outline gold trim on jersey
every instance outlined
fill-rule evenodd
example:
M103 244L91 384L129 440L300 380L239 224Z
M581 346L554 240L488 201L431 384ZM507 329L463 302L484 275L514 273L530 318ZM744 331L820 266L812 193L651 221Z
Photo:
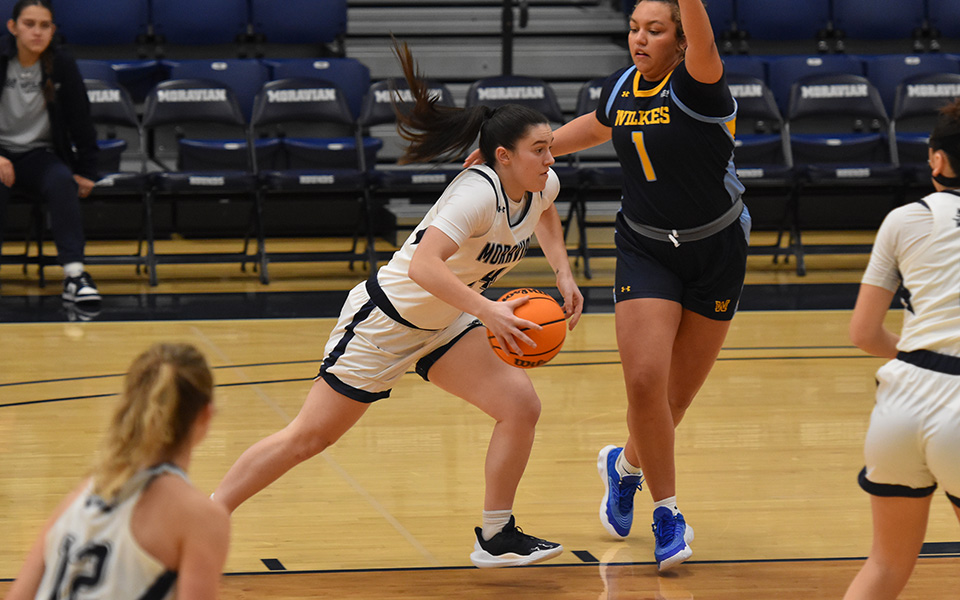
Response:
M642 75L638 69L634 76L633 85L633 93L634 97L651 97L656 95L661 92L661 91L671 77L673 70L671 70L655 88L647 90L642 90L638 87L642 77Z

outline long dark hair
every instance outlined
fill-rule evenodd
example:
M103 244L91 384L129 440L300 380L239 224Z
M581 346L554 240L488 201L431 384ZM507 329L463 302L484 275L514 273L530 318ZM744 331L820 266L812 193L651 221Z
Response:
M479 148L485 162L494 163L496 149L501 146L512 151L518 140L523 137L531 126L549 123L548 119L540 112L521 105L507 104L494 109L481 105L464 109L440 105L437 98L430 95L427 83L418 71L407 43L399 44L394 40L394 49L403 71L414 101L412 108L401 110L395 102L394 107L397 117L397 128L401 137L410 143L398 161L401 164L455 158L467 152L479 133Z
M55 85L52 78L53 68L53 39L41 55L40 60L46 81L44 88L44 97L47 104L52 103L55 99ZM18 0L12 10L12 19L15 23L24 9L30 6L38 6L49 11L52 19L54 14L51 4L51 0Z

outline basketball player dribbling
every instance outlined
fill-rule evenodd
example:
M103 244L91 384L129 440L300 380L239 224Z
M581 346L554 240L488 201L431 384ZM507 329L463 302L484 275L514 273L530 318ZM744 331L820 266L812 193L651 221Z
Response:
M960 154L960 98L945 107L929 141L928 155L935 192L920 200L894 209L881 224L862 282L850 325L851 341L871 355L892 359L878 370L876 400L865 442L865 467L859 475L859 484L870 495L873 518L873 543L867 560L845 594L845 600L879 600L896 598L909 580L924 540L932 497L939 482L960 519L960 314ZM902 332L898 335L884 328L884 318L899 287L905 308Z
M554 271L571 330L579 319L584 300L573 278L554 201L560 189L551 154L552 135L548 120L540 113L515 104L492 110L482 106L464 110L433 105L406 46L396 49L415 100L410 110L398 111L400 133L410 142L401 162L422 162L465 151L478 135L486 164L467 169L455 178L395 255L375 276L352 289L327 343L321 369L297 417L288 426L253 445L238 458L214 493L214 500L233 510L296 465L332 445L359 420L373 402L389 396L392 387L412 366L424 379L478 407L496 421L486 455L482 527L476 527L471 560L478 568L532 564L561 554L563 546L525 534L514 524L513 501L531 450L541 403L526 373L503 362L492 352L481 323L492 331L500 344L518 352L517 340L531 342L520 328L537 326L512 314L523 301L496 302L479 294L520 261L534 233Z

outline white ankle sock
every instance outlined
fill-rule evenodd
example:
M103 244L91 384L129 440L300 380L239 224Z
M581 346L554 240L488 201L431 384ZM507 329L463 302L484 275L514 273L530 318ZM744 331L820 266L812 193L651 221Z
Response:
M672 496L659 501L654 503L654 511L660 507L666 507L670 509L674 515L678 514L679 512L677 505L676 496Z
M63 265L63 269L65 277L73 278L81 276L84 271L84 264L81 262L71 262Z
M503 510L483 511L483 517L482 533L484 540L489 540L502 530L509 521L512 514L512 509L507 509Z
M642 468L633 465L626 460L623 452L621 452L616 462L616 469L619 475L621 476L642 474Z

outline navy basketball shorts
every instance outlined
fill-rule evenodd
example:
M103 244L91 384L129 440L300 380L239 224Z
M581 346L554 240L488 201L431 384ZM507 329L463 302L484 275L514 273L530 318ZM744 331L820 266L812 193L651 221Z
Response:
M639 298L657 298L679 302L682 307L712 320L725 321L731 320L737 309L745 278L749 223L742 218L713 236L698 241L682 241L677 247L671 242L651 239L636 232L627 224L620 213L617 218L615 237L617 256L614 293L615 302Z

